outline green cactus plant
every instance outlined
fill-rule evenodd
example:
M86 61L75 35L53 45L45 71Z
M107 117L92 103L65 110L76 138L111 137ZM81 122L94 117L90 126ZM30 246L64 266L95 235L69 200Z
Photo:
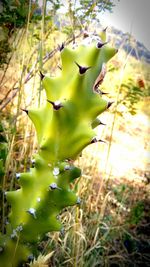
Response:
M6 197L11 206L11 212L9 216L9 222L6 227L6 234L0 236L0 267L18 266L21 262L26 261L31 254L36 255L36 244L42 240L47 232L60 230L62 226L57 217L57 216L64 207L78 204L80 201L78 197L70 188L70 184L77 178L81 176L81 170L75 166L73 162L85 147L100 140L96 138L94 128L101 123L97 116L109 108L111 103L102 98L103 92L100 91L99 86L103 81L106 71L105 66L106 62L114 56L117 51L106 44L104 38L102 42L99 38L99 41L93 41L89 45L81 44L75 49L62 46L60 50L62 65L62 70L59 77L51 77L45 76L41 73L42 84L47 96L47 100L44 106L37 109L24 110L32 121L36 129L39 148L37 153L34 157L34 166L26 173L17 174L16 177L20 186L20 190L6 192Z

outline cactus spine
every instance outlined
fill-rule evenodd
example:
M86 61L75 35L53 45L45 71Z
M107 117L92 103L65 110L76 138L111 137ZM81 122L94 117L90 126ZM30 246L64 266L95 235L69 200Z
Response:
M36 129L39 148L38 153L34 157L34 168L30 168L30 172L17 174L16 177L20 186L19 190L8 192L6 194L7 199L11 206L11 212L9 216L9 224L7 224L6 235L0 236L0 267L18 266L20 262L26 260L31 254L36 255L36 244L42 240L47 232L54 231L59 231L61 228L61 224L56 217L64 207L78 204L79 200L75 193L70 190L70 184L75 179L81 176L81 171L78 167L74 166L73 162L85 147L92 143L99 141L95 136L94 128L101 123L97 116L106 110L112 104L101 97L103 93L99 90L99 86L103 80L106 72L105 65L116 53L115 49L103 43L95 41L88 45L82 44L75 49L64 47L60 50L62 66L62 70L59 77L49 77L41 74L42 83L46 93L47 100L44 107L37 109L24 110L32 121Z

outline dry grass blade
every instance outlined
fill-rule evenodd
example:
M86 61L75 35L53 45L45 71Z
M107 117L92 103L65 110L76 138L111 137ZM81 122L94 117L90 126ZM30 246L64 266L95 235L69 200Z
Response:
M72 208L66 210L60 215L62 224L64 225L64 232L62 235L58 233L50 234L48 241L46 241L41 255L27 266L34 267L76 267L112 266L117 263L120 266L128 266L128 260L136 263L136 251L149 243L149 196L149 174L150 166L148 155L149 134L150 130L146 114L150 115L148 110L148 106L150 101L148 97L142 102L144 112L140 111L137 115L131 116L128 111L124 114L125 106L120 104L121 100L126 100L126 95L122 95L123 92L122 83L126 83L132 76L135 81L137 75L146 73L145 84L149 89L149 65L144 65L139 61L132 58L123 52L120 47L117 57L109 68L105 77L106 70L104 66L96 81L95 86L101 85L102 89L108 91L115 101L116 104L112 112L106 113L101 118L107 125L102 129L100 125L97 130L98 136L107 140L109 144L107 148L100 144L95 144L89 149L83 151L83 157L79 158L77 163L83 171L83 174L79 184L74 184L77 189L77 194L80 195L81 201L79 210ZM35 89L39 83L39 42L37 42L28 54L24 54L25 60L25 65L22 64L22 56L18 48L15 53L15 57L11 59L10 63L11 67L7 66L2 77L2 85L4 89L3 99L0 102L0 111L4 110L13 117L13 122L17 121L17 134L12 127L12 121L8 118L8 124L11 131L7 138L11 141L9 147L9 152L6 163L6 174L3 186L4 189L18 187L17 183L14 179L14 173L19 170L24 170L28 168L30 164L29 162L36 149L36 140L33 128L28 124L24 115L20 117L20 107L25 108L32 105L35 101L34 96L38 93ZM41 68L44 73L51 71L52 77L57 71L56 66L58 61L57 54L60 49L60 42L55 42L58 38L59 31L54 32L50 29L45 33L43 23L43 47L41 63ZM139 251L138 256L140 255L140 266L145 266L150 260L146 254L142 257L143 252ZM70 44L74 40L82 36L82 31L73 38L67 37L64 46ZM5 204L3 199L3 231L4 233L6 215ZM17 81L17 74L19 78L22 71L22 89ZM47 39L52 44L49 48L47 54L45 48ZM15 118L17 102L17 96L20 92L20 101L18 98L18 111ZM16 80L13 81L11 86L10 76L15 76ZM21 40L24 40L25 30L21 35ZM129 254L129 245L131 245L133 251ZM8 90L5 90L5 85L9 84ZM65 37L61 32L61 40ZM121 117L117 116L121 109ZM141 210L141 201L143 204L143 210ZM11 104L11 110L7 109ZM29 36L33 42L33 37ZM141 104L137 104L138 108ZM13 163L17 160L17 164Z
M32 263L29 264L30 267L50 267L49 263L48 262L53 255L54 253L54 251L51 252L45 256L44 257L41 253L38 257L36 261L35 258Z

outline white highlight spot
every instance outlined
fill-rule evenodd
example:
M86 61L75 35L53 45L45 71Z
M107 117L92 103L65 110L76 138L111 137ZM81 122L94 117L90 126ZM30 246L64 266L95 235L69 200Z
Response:
M21 174L20 173L16 173L16 179L19 179Z
M55 167L53 170L53 175L55 176L59 175L60 171L58 167Z
M70 170L71 168L71 166L70 165L66 165L64 168L64 170Z
M61 104L62 103L58 100L54 102L55 106L60 106Z
M50 186L51 189L54 190L52 189L57 189L58 188L56 183L52 183Z
M52 183L52 185L51 183L49 187L53 190L57 189L62 190L62 189L58 187L56 183Z
M30 212L31 216L32 214L35 219L36 217L36 210L34 208L30 208L28 211L29 214Z
M23 231L23 227L24 226L20 225L16 228L16 231L20 232Z

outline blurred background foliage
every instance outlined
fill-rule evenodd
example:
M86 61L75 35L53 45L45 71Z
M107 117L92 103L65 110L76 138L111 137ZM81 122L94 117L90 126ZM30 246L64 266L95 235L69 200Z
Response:
M129 34L125 35L120 31L109 27L107 31L107 39L110 44L118 48L118 54L107 64L107 74L101 87L102 92L108 93L102 97L115 102L111 109L101 116L101 120L108 125L98 127L97 134L100 138L106 140L107 144L95 144L84 150L82 156L76 161L76 165L80 166L83 171L83 176L75 185L76 190L82 201L80 206L66 209L59 215L64 225L64 233L50 233L45 237L45 241L38 245L41 256L30 266L42 266L48 262L46 266L78 266L82 267L107 266L145 266L149 266L150 260L148 253L150 246L150 203L149 199L150 179L149 145L149 135L150 131L149 120L150 112L149 108L150 100L150 65L147 59L148 52L145 47L140 44L140 53L139 49L139 43L134 41ZM37 150L35 130L25 114L22 114L21 108L36 107L42 105L45 101L45 95L42 88L39 72L53 76L59 75L61 68L59 50L62 44L74 46L87 41L92 38L96 38L100 31L104 29L100 19L100 14L108 10L113 13L114 2L110 0L92 1L86 0L74 1L70 0L62 1L2 0L0 4L0 145L0 180L1 202L0 215L2 232L4 232L8 213L10 209L5 200L4 191L19 189L14 173L30 170L32 156ZM132 51L123 47L128 44Z
M33 4L31 1L31 6L29 6L29 1L27 0L16 0L18 1L12 0L2 0L4 1L0 1L0 65L4 64L2 63L7 63L8 58L7 57L7 52L11 52L13 43L16 33L17 29L24 27L27 23L28 15L30 9L31 14L31 18L37 6L35 2Z

